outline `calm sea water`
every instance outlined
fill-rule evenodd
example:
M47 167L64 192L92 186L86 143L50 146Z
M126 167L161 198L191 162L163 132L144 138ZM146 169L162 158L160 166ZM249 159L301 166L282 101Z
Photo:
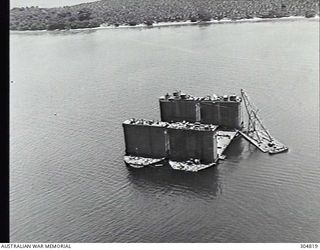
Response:
M25 33L11 34L11 54L10 115L10 175L11 241L16 242L312 242L320 240L319 76L319 21L293 21L136 29ZM288 153L271 156L262 153L240 138L227 150L227 159L216 167L197 173L176 172L167 168L149 168L137 170L127 168L123 162L124 144L121 122L130 117L159 119L158 96L179 89L198 96L210 93L227 94L238 93L243 87L260 110L260 115L273 135L290 148Z

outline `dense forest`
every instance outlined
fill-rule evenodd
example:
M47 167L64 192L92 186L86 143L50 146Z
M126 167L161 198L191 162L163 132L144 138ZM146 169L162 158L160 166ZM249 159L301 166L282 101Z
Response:
M112 25L116 26L121 25L129 25L133 26L139 24L151 25L156 22L184 21L189 20L194 21L207 21L212 19L219 20L226 18L234 20L241 19L248 19L256 17L266 18L270 18L290 16L299 16L312 17L319 14L319 0L102 0L100 1L56 8L48 8L30 7L14 8L10 10L10 30L54 30L98 27L102 24Z

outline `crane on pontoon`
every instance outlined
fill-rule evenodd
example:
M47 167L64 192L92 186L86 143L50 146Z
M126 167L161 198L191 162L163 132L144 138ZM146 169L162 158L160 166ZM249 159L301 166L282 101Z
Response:
M266 128L263 124L261 120L258 115L258 111L259 111L249 99L249 98L245 91L241 88L241 94L247 115L248 120L247 121L247 126L243 128L243 130L238 132L253 145L254 145L263 152L267 152L270 154L274 154L283 152L288 151L288 147L283 144L275 139Z

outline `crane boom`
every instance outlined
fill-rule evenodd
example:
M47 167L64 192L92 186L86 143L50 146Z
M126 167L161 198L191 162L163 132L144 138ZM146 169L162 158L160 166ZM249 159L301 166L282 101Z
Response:
M245 138L251 143L257 147L263 152L268 152L272 154L283 152L289 150L286 146L281 143L273 138L257 114L258 110L249 99L249 98L245 91L241 88L241 94L248 118L247 128L239 133L243 135L244 139Z

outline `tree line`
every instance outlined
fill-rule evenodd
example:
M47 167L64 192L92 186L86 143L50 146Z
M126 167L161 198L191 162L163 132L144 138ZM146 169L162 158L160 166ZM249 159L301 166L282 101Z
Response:
M103 0L99 1L71 6L67 6L56 8L50 8L28 7L14 8L10 10L10 30L55 30L99 27L101 24L116 25L129 25L133 26L139 24L151 25L156 22L186 21L190 20L194 22L198 21L219 20L225 18L234 20L257 17L266 18L272 18L290 16L299 16L312 17L319 14L319 1L317 0L224 0L116 0Z

